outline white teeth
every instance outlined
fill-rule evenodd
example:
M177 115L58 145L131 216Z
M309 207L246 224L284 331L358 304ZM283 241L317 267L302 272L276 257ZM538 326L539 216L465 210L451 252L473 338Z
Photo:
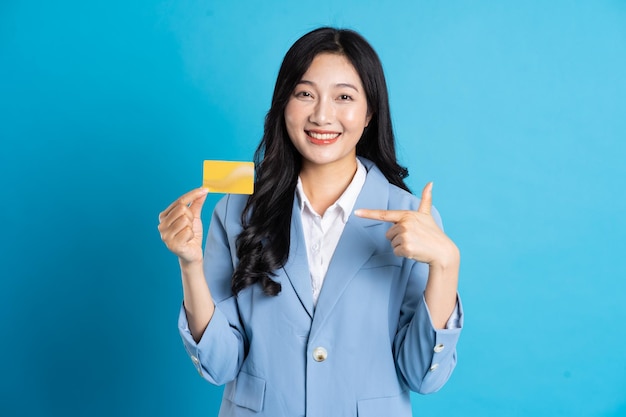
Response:
M326 133L322 134L310 131L308 133L312 138L320 140L330 140L335 138L339 136L339 134L337 133Z

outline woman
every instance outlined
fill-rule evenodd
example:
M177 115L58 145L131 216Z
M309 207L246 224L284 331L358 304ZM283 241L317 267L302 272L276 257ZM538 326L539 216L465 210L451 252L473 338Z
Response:
M253 196L227 195L217 204L212 216L203 257L200 213L208 190L196 189L179 198L161 213L159 229L166 246L178 256L181 268L184 300L178 323L184 344L199 373L213 384L226 384L219 416L411 416L410 390L426 393L438 390L448 379L456 363L456 347L463 315L456 295L460 254L452 241L441 231L439 214L431 206L432 183L424 188L421 201L412 195L403 181L408 171L397 164L384 75L377 54L363 38L353 31L321 28L304 35L288 50L279 72L262 140L256 152L257 180Z

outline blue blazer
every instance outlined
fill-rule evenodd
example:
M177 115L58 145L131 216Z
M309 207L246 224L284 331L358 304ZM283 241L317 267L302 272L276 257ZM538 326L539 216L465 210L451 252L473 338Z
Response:
M272 278L281 284L282 291L275 297L265 295L258 285L248 287L234 297L231 291L231 277L237 262L235 240L241 230L240 218L247 196L227 195L216 205L209 228L205 250L204 269L216 307L215 312L199 343L194 342L189 331L184 308L180 311L179 328L186 350L200 374L212 384L226 384L219 416L302 416L315 417L344 416L412 416L409 389L421 393L435 392L447 381L456 363L456 345L461 329L434 329L423 295L428 275L427 265L394 255L385 233L391 224L350 216L331 261L316 307L313 306L310 276L298 202L294 201L291 223L291 241L288 262ZM368 171L366 181L354 208L417 210L419 199L398 187L391 185L372 162L362 159ZM462 309L459 302L460 324L462 328ZM441 222L438 213L433 211L436 221Z

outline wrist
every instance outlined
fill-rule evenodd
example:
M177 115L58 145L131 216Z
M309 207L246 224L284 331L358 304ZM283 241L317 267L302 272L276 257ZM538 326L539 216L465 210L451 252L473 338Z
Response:
M179 258L179 264L183 275L194 275L199 272L203 272L203 259L197 260L189 261Z
M429 262L429 266L433 269L445 270L449 270L453 269L458 270L460 265L460 252L454 243L450 243L452 244L436 258Z

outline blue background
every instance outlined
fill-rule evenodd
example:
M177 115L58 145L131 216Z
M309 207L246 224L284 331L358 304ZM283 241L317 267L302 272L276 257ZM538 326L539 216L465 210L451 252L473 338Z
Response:
M328 24L360 30L381 55L388 80L401 161L411 169L410 184L416 193L430 179L448 232L463 252L461 289L467 321L458 349L459 364L450 382L436 395L413 397L416 415L480 416L626 416L626 267L623 260L626 249L626 1L404 1L380 3L371 1L263 2L221 1L4 1L0 4L0 220L0 416L215 416L222 391L199 378L184 352L175 326L182 293L176 261L159 240L157 214L179 195L201 183L202 159L250 160L260 137L280 60L290 45L311 28ZM203 213L206 219L218 197L211 196Z

